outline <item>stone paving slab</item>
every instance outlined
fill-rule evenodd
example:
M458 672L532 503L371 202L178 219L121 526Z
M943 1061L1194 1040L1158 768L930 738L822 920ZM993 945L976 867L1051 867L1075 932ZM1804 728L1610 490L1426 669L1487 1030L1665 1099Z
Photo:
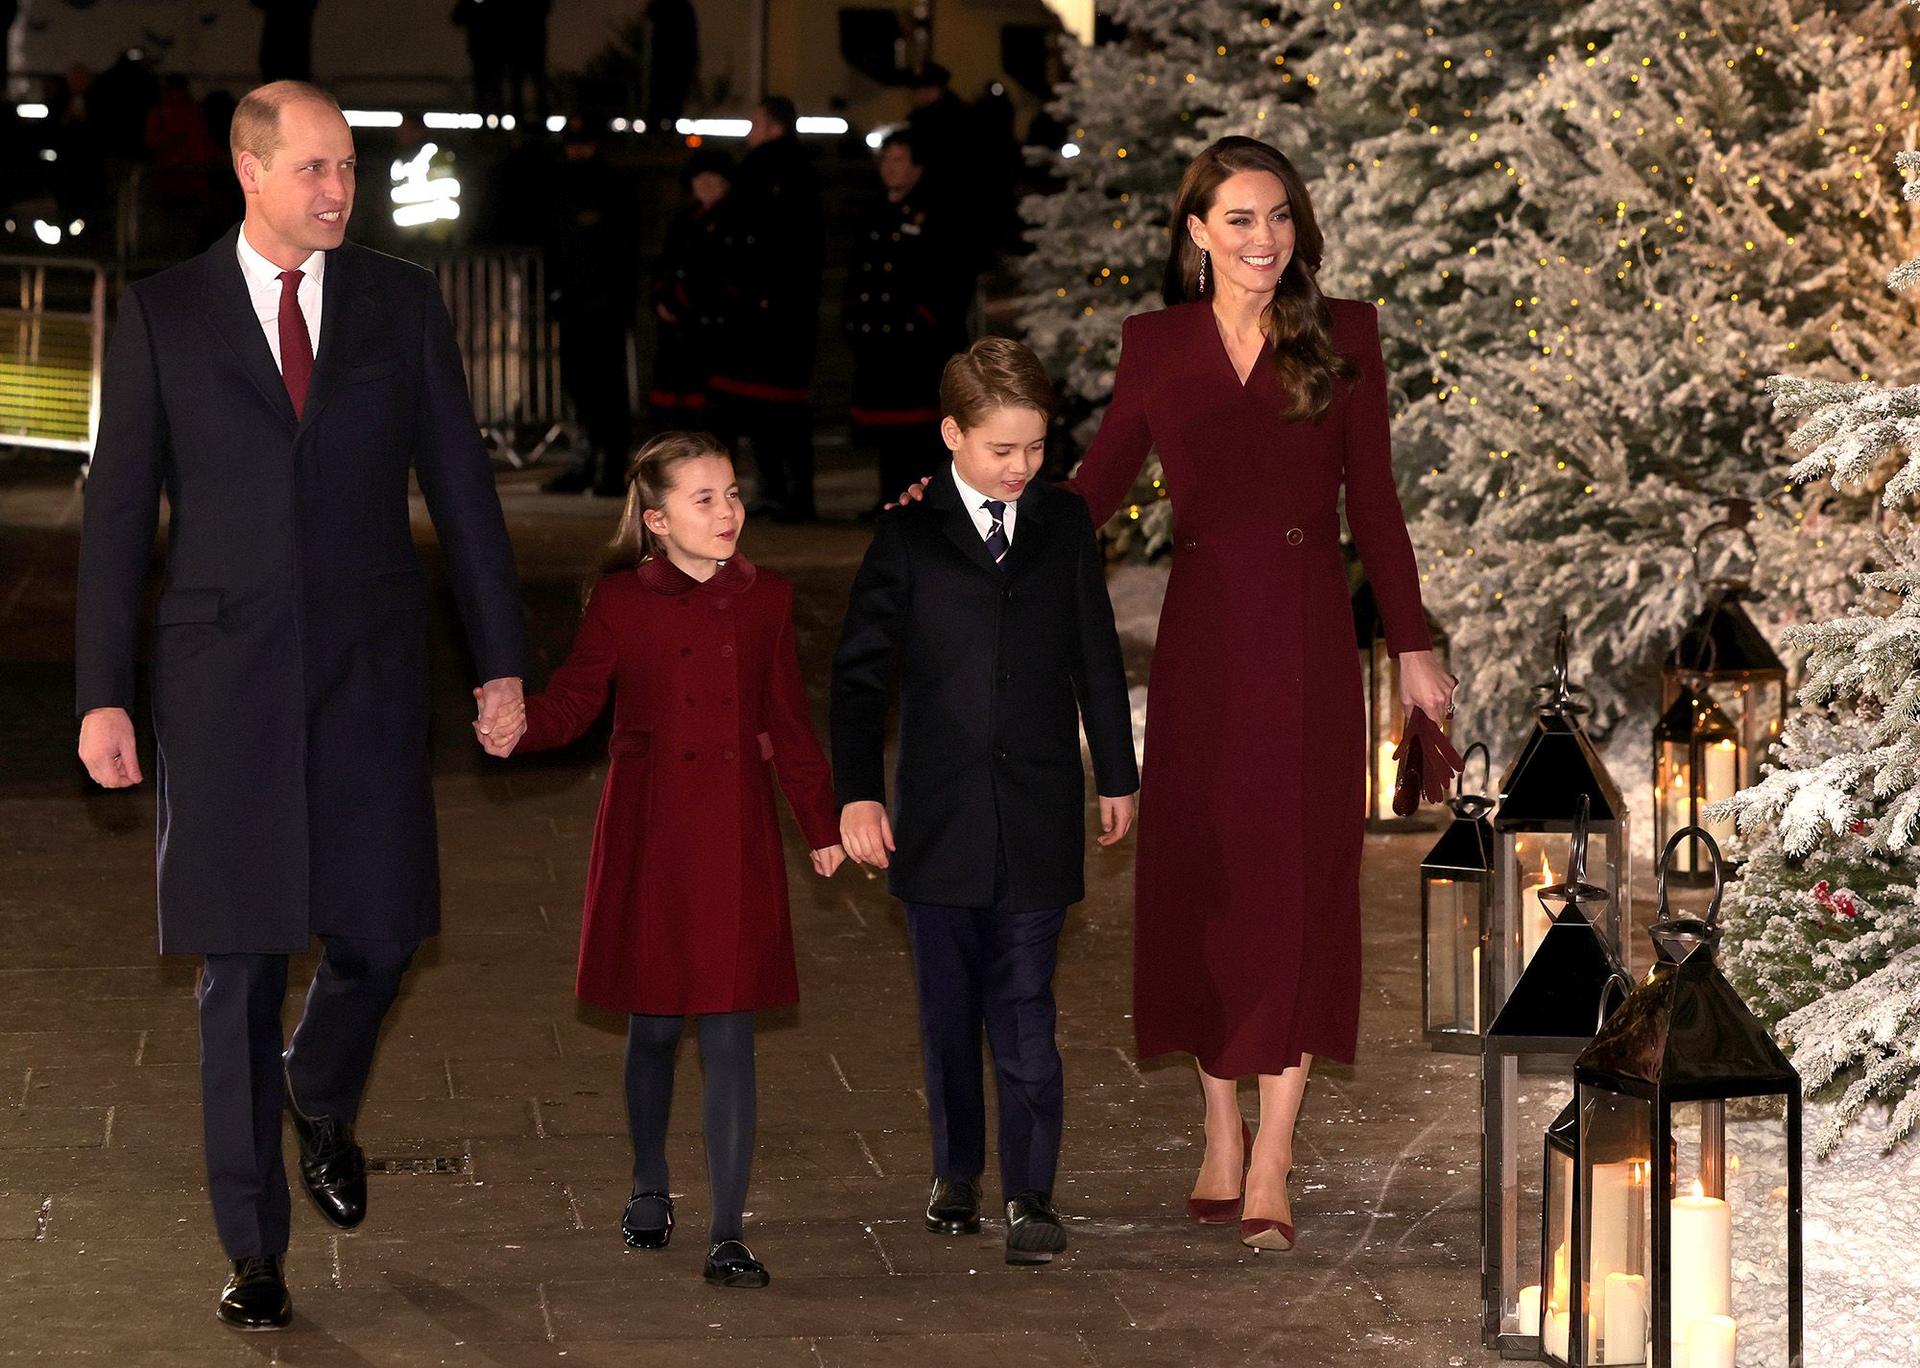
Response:
M376 1160L449 1162L450 1174L375 1174L367 1225L335 1233L296 1192L289 1274L298 1314L290 1333L240 1338L212 1321L221 1264L203 1194L193 962L154 955L152 787L109 796L84 784L72 759L68 651L78 512L67 472L0 466L0 575L28 587L0 605L0 1138L0 1365L214 1365L672 1365L676 1368L1207 1365L1478 1365L1476 1063L1428 1053L1418 1040L1414 868L1431 835L1369 836L1365 884L1366 984L1359 1063L1318 1068L1300 1131L1293 1191L1302 1242L1290 1255L1252 1255L1227 1228L1195 1228L1180 1213L1201 1148L1191 1062L1133 1060L1129 1032L1131 852L1090 858L1088 900L1068 919L1059 982L1069 1116L1058 1195L1074 1248L1047 1270L1005 1267L990 1158L987 1231L975 1239L934 1238L919 1226L929 1159L903 917L879 879L851 867L830 883L806 874L797 833L787 837L803 1003L759 1022L761 1139L748 1234L776 1278L761 1294L709 1290L698 1277L707 1206L694 1032L683 1042L669 1152L681 1228L663 1254L625 1251L616 1232L630 1167L620 1083L625 1023L572 997L587 845L604 764L604 736L557 754L498 765L473 748L457 630L423 518L422 556L435 583L433 767L441 819L446 934L423 948L384 1038L359 1129ZM577 619L577 584L613 520L610 505L540 497L533 473L503 477L542 675L564 653ZM750 555L796 580L803 669L818 690L865 531L849 525L750 528ZM828 469L823 486L857 507L866 472ZM313 966L311 954L291 964L288 1022Z

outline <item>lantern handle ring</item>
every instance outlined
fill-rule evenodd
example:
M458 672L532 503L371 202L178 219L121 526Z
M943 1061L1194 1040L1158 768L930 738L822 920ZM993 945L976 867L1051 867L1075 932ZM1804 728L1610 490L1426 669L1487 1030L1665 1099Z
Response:
M1749 526L1753 518L1754 505L1752 500L1738 497L1724 497L1712 501L1711 506L1724 511L1721 519L1702 529L1690 547L1695 580L1711 587L1744 591L1752 578L1722 578L1709 582L1703 579L1701 568L1701 550L1719 532L1733 532L1744 543L1750 567L1758 564L1759 557L1757 544Z
M1700 826L1686 826L1675 832L1668 840L1658 860L1657 899L1657 921L1668 920L1668 876L1673 854L1683 840L1691 838L1705 845L1709 854L1713 878L1713 893L1703 921L1710 930L1717 929L1725 885L1724 860L1717 842L1710 832Z
M1577 795L1569 844L1567 885L1583 884L1586 880L1590 802L1589 795L1584 792Z
M1480 752L1483 762L1483 789L1491 785L1491 761L1490 750L1484 742L1474 742L1463 752L1461 769L1456 776L1456 797L1465 797L1464 778L1467 767L1476 751Z
M1632 982L1624 972L1617 969L1610 974L1600 992L1594 1035L1598 1035L1613 1012L1627 1000L1632 990ZM1616 1000L1609 1005L1610 997Z

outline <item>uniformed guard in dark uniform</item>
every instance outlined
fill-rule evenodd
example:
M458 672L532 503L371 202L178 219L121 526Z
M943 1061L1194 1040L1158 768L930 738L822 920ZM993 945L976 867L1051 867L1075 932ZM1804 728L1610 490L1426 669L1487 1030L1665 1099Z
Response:
M725 153L701 148L681 172L686 201L669 226L651 284L656 334L648 405L656 430L703 429L708 425L708 381L713 355L714 332L719 322L718 207L730 188L734 167Z
M854 361L851 414L856 442L878 452L879 492L882 505L948 459L939 435L938 387L948 357L967 346L967 316L974 277L946 218L922 191L923 174L911 132L901 131L887 137L880 148L879 171L888 195L855 232L843 317Z
M712 430L737 452L742 437L749 443L761 486L752 511L792 522L814 518L811 382L820 304L823 233L819 184L811 161L796 134L793 102L774 95L757 106L748 140L751 149L739 166L732 189L718 207L717 231L723 314L709 387Z
M632 451L632 407L629 387L628 348L637 291L633 214L625 182L607 164L600 134L577 119L567 127L546 240L545 266L550 314L558 324L562 383L587 443L579 466L545 483L548 492L575 493L589 490L604 497L625 497L625 471Z

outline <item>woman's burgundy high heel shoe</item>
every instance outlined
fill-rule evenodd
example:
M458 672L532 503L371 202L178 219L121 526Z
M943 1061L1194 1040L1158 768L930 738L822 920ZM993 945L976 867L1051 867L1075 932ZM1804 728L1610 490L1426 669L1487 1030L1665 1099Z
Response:
M1243 1157L1242 1180L1243 1194L1230 1198L1201 1198L1190 1196L1186 1203L1186 1214L1189 1219L1201 1224L1228 1224L1240 1218L1243 1208L1245 1175L1250 1164L1252 1143L1251 1131L1243 1118L1242 1123Z
M1290 1224L1269 1219L1241 1219L1240 1224L1241 1243L1258 1253L1269 1249L1281 1252L1289 1250L1294 1246L1296 1237L1295 1228Z

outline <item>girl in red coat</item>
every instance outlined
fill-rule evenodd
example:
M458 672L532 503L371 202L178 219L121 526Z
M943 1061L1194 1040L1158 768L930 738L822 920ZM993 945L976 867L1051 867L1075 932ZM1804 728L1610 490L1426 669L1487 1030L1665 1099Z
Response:
M621 1230L631 1248L663 1248L674 1225L664 1149L676 1051L684 1017L697 1015L705 1085L703 1120L713 1202L706 1279L730 1287L764 1287L769 1274L740 1239L755 1129L753 1012L797 1002L797 981L781 843L768 761L810 846L815 872L829 877L843 860L829 766L811 726L791 622L792 585L736 553L744 514L729 454L710 436L673 431L648 442L632 461L626 505L569 657L542 692L527 699L524 720L498 721L483 742L493 754L561 746L581 736L615 694L610 758L590 859L576 992L589 1003L630 1014L625 1083L636 1167Z

